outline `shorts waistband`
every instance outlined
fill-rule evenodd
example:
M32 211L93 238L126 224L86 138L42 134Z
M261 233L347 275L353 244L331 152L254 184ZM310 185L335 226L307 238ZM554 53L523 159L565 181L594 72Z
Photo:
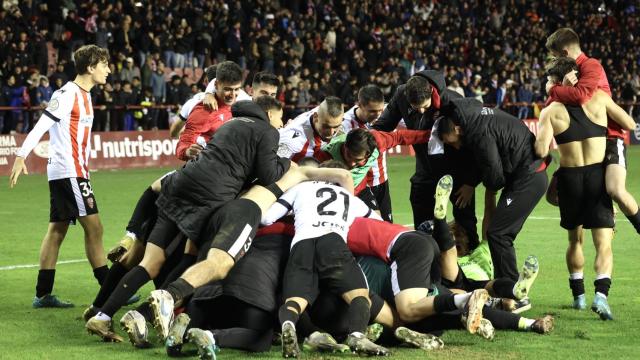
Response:
M558 172L572 173L575 172L584 172L582 171L598 168L603 168L604 170L604 166L602 162L598 163L596 163L588 165L576 167L559 167Z

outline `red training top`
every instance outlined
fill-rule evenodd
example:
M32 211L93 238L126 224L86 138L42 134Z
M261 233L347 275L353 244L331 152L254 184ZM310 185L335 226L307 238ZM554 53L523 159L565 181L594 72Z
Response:
M183 132L180 136L176 149L176 154L179 159L185 161L189 160L186 154L187 149L192 145L197 143L198 137L202 137L207 143L219 127L232 118L231 110L231 106L225 104L224 102L218 101L218 110L214 111L208 111L201 102L195 106L189 115Z
M388 263L390 248L398 237L403 233L409 232L411 230L401 225L389 223L388 222L367 218L356 218L350 227L347 238L347 244L350 250L356 254L374 256Z

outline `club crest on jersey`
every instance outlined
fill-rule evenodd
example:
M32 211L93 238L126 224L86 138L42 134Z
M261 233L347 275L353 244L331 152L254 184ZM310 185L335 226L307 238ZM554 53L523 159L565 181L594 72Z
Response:
M87 205L92 209L93 209L95 204L93 198L89 197L88 199L87 197Z
M59 105L59 103L57 99L51 99L48 105L47 110L50 111L54 111L58 109Z

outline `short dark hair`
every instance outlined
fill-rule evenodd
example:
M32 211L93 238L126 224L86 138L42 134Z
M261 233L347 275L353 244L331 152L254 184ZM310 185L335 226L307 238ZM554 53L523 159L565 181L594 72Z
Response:
M311 166L318 167L320 163L316 158L310 157L306 157L298 161L298 165L301 166Z
M321 168L335 168L340 169L349 170L347 166L344 162L337 160L333 159L331 160L327 160L323 162L318 166Z
M419 75L413 75L407 82L405 88L405 94L409 103L412 104L422 104L427 100L431 98L432 92L432 87L430 83L426 78Z
M253 101L257 103L259 107L266 112L267 112L271 110L280 110L284 109L282 103L278 100L272 97L268 96L260 96L253 100Z
M333 118L335 118L343 114L344 110L342 101L340 98L333 96L328 96L322 101L326 104L326 108L327 114Z
M365 153L371 155L377 146L376 140L372 134L366 129L357 128L352 130L348 133L346 138L345 145L349 152L355 154L361 154Z
M252 83L252 87L258 84L265 84L273 86L280 87L280 81L277 76L271 73L262 71L264 72L258 72L254 75Z
M358 102L362 105L366 105L370 103L377 103L384 102L384 95L382 91L378 86L371 84L364 86L358 91Z
M101 48L95 45L84 45L77 49L73 54L75 65L76 72L80 75L87 74L88 72L88 68L97 66L101 62L109 63L109 54L107 49Z
M548 50L555 53L561 54L564 48L571 45L580 45L579 37L573 29L569 28L562 28L557 30L548 37L545 45Z
M437 133L438 137L442 140L442 136L448 134L453 133L455 130L455 126L458 125L452 118L448 116L444 116L439 118L437 129Z
M561 82L566 74L573 70L578 70L577 64L575 60L569 57L558 57L552 59L546 66L546 71L548 76L554 77Z
M216 81L227 84L233 84L237 83L242 82L243 74L242 70L239 65L234 62L230 61L224 61L217 65L216 74Z
M207 77L207 81L212 81L216 76L217 65L211 65L205 69L203 76Z

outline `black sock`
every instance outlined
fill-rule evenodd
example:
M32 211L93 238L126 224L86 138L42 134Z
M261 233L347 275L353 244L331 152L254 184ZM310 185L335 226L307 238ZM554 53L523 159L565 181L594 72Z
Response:
M179 278L168 285L166 289L170 294L174 300L174 304L178 303L184 299L190 296L194 293L194 287L185 280L181 278Z
M139 312L145 319L149 323L153 321L153 314L150 305L149 301L145 301L140 304L135 310Z
M505 278L500 278L493 281L493 291L497 297L503 298L516 299L513 293L513 289L515 285L515 283L513 280Z
M103 284L108 274L109 270L108 266L106 265L93 269L93 273L99 284L99 286Z
M375 293L371 291L370 291L369 295L371 302L369 323L374 323L376 318L382 310L384 306L384 301L380 296Z
M603 278L594 281L595 291L603 294L608 297L609 290L611 285L611 279L609 278Z
M127 226L126 230L135 234L139 239L142 235L142 228L143 224L157 213L157 208L155 203L160 194L154 192L149 186L139 199Z
M298 322L299 316L300 306L296 302L292 301L288 301L280 307L278 314L279 319L281 326L285 321L290 321L295 324ZM293 308L294 310L289 309L289 307Z
M297 324L296 329L298 334L302 337L306 337L313 333L313 332L318 331L322 332L323 330L315 325L312 321L307 310L298 316Z
M368 300L364 296L359 296L352 300L349 306L348 311L346 315L348 320L348 333L359 332L364 334L366 330L369 321L370 313L370 306Z
M122 278L127 274L128 270L119 262L114 262L112 266L109 270L104 281L101 285L100 289L93 302L93 306L98 308L102 307Z
M487 306L483 306L483 317L491 321L492 325L497 329L512 330L518 330L518 326L521 316L510 312L496 309Z
M102 306L100 311L109 316L112 317L127 301L132 296L145 284L150 281L150 276L146 270L141 266L136 266L124 276L104 305Z
M447 312L457 310L454 299L454 294L445 294L441 295L436 295L434 301L434 310L437 314Z
M160 289L166 289L174 281L180 278L181 275L190 267L195 264L198 257L197 255L184 254L179 262L167 276L165 281L160 287Z
M55 276L55 269L46 269L42 270L39 270L37 281L36 290L36 295L39 299L45 295L53 293L52 292Z
M574 298L585 293L584 284L584 279L570 279L569 281L571 290L574 297Z
M441 252L445 252L455 246L455 243L452 236L447 223L445 219L434 219L434 227L432 235L438 246Z
M640 234L640 209L633 215L626 215L627 218L634 227L636 231L636 232Z

